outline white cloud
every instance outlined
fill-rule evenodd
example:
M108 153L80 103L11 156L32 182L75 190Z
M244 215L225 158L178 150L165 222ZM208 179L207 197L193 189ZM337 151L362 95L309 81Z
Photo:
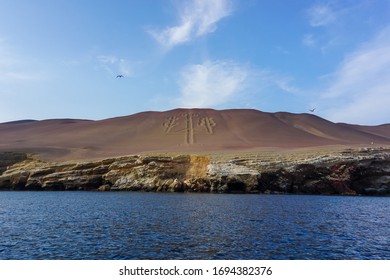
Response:
M282 98L293 99L298 96L302 96L307 94L307 92L293 85L294 79L288 76L265 69L256 68L231 61L207 61L201 64L190 65L184 68L181 73L179 83L181 96L173 101L175 107L194 108L207 108L226 107L236 108L251 105L250 107L255 107L273 100L278 96ZM278 100L283 104L286 99Z
M316 28L321 28L321 30L317 30L303 36L302 42L305 47L316 47L320 49L323 54L341 44L350 38L349 34L344 33L347 28L343 27L348 23L354 13L353 11L356 7L347 3L343 3L327 2L329 3L315 4L307 10L308 21L311 27ZM348 26L352 26L350 23Z
M337 106L333 109L329 109L325 112L329 119L333 120L337 122L342 122L359 124L376 125L386 123L390 123L390 115L389 111L390 105L390 95L387 93L390 92L390 86L382 89L374 89L370 92L365 95L358 98L353 99L349 102L348 102L343 106Z
M35 81L40 80L44 78L42 73L37 73L18 71L0 71L0 81L7 82L11 82L30 81Z
M274 76L270 78L269 79L272 85L273 84L274 84L280 89L284 92L289 93L295 95L301 95L305 94L305 91L293 85L292 86L293 79L288 77L280 76L281 75L277 76Z
M366 34L375 30L375 26L383 26L383 21L382 16L372 17L372 12L378 4L373 1L344 1L322 0L321 3L314 4L306 10L306 14L309 25L313 28L310 34L304 35L302 42L304 46L313 47L317 47L324 54L329 52L329 51L351 46L359 43L359 39ZM383 10L388 10L385 4Z
M0 102L1 106L0 113L0 122L10 121L25 118L30 118L28 112L37 108L37 104L40 103L40 95L42 95L42 88L49 83L53 75L51 72L45 71L42 66L41 62L37 62L36 59L32 59L23 55L17 51L5 41L0 39Z
M337 19L336 13L329 5L321 4L317 4L313 6L308 10L309 21L311 26L316 27L325 26L333 22Z
M7 46L5 41L0 39L0 83L15 83L27 81L35 81L44 79L46 75L42 72L35 66L31 66L31 61L30 63L27 59L23 59L16 54ZM28 70L32 68L35 70Z
M316 42L313 34L305 34L303 38L302 43L306 46L310 47L314 46Z
M181 97L175 101L179 107L211 107L223 104L230 100L245 87L249 72L245 69L246 68L231 62L219 61L208 61L202 64L190 65L183 70L180 83L181 89Z
M180 44L193 40L193 39L215 31L217 22L223 18L230 15L232 11L230 0L193 0L189 1L187 0L181 8L179 12L179 24L174 26L168 27L159 32L155 31L150 31L151 35L162 45L168 49Z
M333 74L328 77L330 84L323 94L324 101L332 102L333 106L325 111L327 115L330 119L337 121L362 122L369 123L390 122L390 39L390 26L381 31L373 40L363 45L344 60Z
M119 73L127 77L133 76L133 71L131 67L129 62L128 61L124 59L120 59L118 65Z
M110 55L101 55L97 57L97 58L100 63L107 64L115 64L118 60L116 56Z
M131 67L129 62L126 59L120 58L114 55L101 55L96 57L101 67L111 75L115 75L120 74L129 77L133 76L133 71Z

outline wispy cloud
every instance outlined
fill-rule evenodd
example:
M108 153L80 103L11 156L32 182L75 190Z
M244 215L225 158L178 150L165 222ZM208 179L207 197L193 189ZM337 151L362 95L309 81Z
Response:
M311 47L315 45L316 43L316 41L313 34L305 34L302 41L303 45L308 46L306 47Z
M335 72L327 77L331 82L323 94L324 101L330 102L334 105L326 110L326 115L335 121L364 122L376 123L385 120L390 121L390 52L390 26L381 31L374 39L368 42L352 53L341 63Z
M106 71L111 75L115 75L120 74L129 77L133 76L133 71L131 67L129 62L126 59L120 58L114 55L99 55L98 57L97 55L97 60L102 68Z
M109 65L115 64L118 60L118 58L116 56L112 55L99 55L97 58L100 63L105 64L111 64Z
M7 82L12 82L31 81L35 81L39 80L44 79L44 77L43 73L34 72L30 72L18 71L19 70L13 71L1 71L0 69L0 81Z
M331 8L329 4L317 4L313 6L308 10L309 21L311 26L316 27L325 26L330 24L335 21L336 21L337 17L336 11L335 10Z
M308 25L312 27L311 31L303 35L302 44L308 47L317 47L324 54L330 51L359 44L362 37L373 32L378 28L384 27L381 21L382 15L378 15L377 18L371 16L379 4L374 1L344 1L320 0L319 2L309 7L306 11L306 17ZM380 5L384 11L388 11L389 5L384 3Z
M190 0L192 1L186 0L179 9L179 22L177 25L165 28L161 31L150 31L150 34L163 46L169 49L175 46L192 40L203 35L214 32L217 28L217 22L223 18L230 15L232 11L231 0Z
M302 89L293 85L293 80L292 78L279 75L273 75L275 76L271 76L267 79L269 80L271 85L273 85L273 84L278 88L284 92L295 95L303 95L307 93Z
M345 34L339 33L344 29L336 27L347 21L352 12L354 6L350 6L339 4L337 5L332 2L327 2L314 4L307 11L308 22L310 26L316 29L321 28L322 32L318 30L304 35L302 40L302 44L307 47L319 47L324 54L328 49L337 45L340 38L344 38Z
M248 107L255 107L273 100L278 96L282 97L291 98L298 96L306 95L307 91L294 86L294 78L273 71L231 61L207 61L201 64L189 65L182 70L179 81L180 91L180 97L174 100L173 105L180 107L188 108L201 107L199 108L209 107L214 108L224 106L232 107L249 106L246 104L252 104Z
M181 107L211 107L223 104L229 101L245 87L249 74L245 67L239 65L232 62L220 61L208 61L202 64L191 65L185 68L182 73L180 82L181 92L180 98L176 100L176 104Z
M5 41L0 39L0 83L13 83L27 81L34 81L41 80L45 78L45 76L41 70L34 68L34 70L28 70L31 66L29 61L22 59L16 54L7 46Z

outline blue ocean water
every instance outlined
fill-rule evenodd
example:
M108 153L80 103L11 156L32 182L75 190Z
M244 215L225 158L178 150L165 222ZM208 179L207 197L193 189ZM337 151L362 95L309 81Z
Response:
M174 259L378 259L390 259L390 197L362 197L278 195L144 193L125 192L113 193L84 192L0 192L0 259Z

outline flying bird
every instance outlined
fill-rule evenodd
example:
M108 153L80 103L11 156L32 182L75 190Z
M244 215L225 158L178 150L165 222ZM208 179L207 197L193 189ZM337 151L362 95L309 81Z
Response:
M117 75L116 78L123 78L125 76L121 75Z
M315 108L311 109L308 110L311 112L313 112L317 109Z

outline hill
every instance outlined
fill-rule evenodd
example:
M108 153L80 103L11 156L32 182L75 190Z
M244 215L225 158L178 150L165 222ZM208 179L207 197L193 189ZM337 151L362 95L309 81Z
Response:
M253 110L242 109L226 110L198 109L176 109L171 111L159 112L143 112L132 115L101 120L55 119L37 121L29 120L4 123L0 123L0 151L20 151L37 153L46 158L65 159L100 158L141 153L168 153L226 151L238 151L262 148L281 148L286 149L332 145L390 145L390 123L378 126L363 126L338 123L334 123L311 114L294 114L285 112L269 113Z

